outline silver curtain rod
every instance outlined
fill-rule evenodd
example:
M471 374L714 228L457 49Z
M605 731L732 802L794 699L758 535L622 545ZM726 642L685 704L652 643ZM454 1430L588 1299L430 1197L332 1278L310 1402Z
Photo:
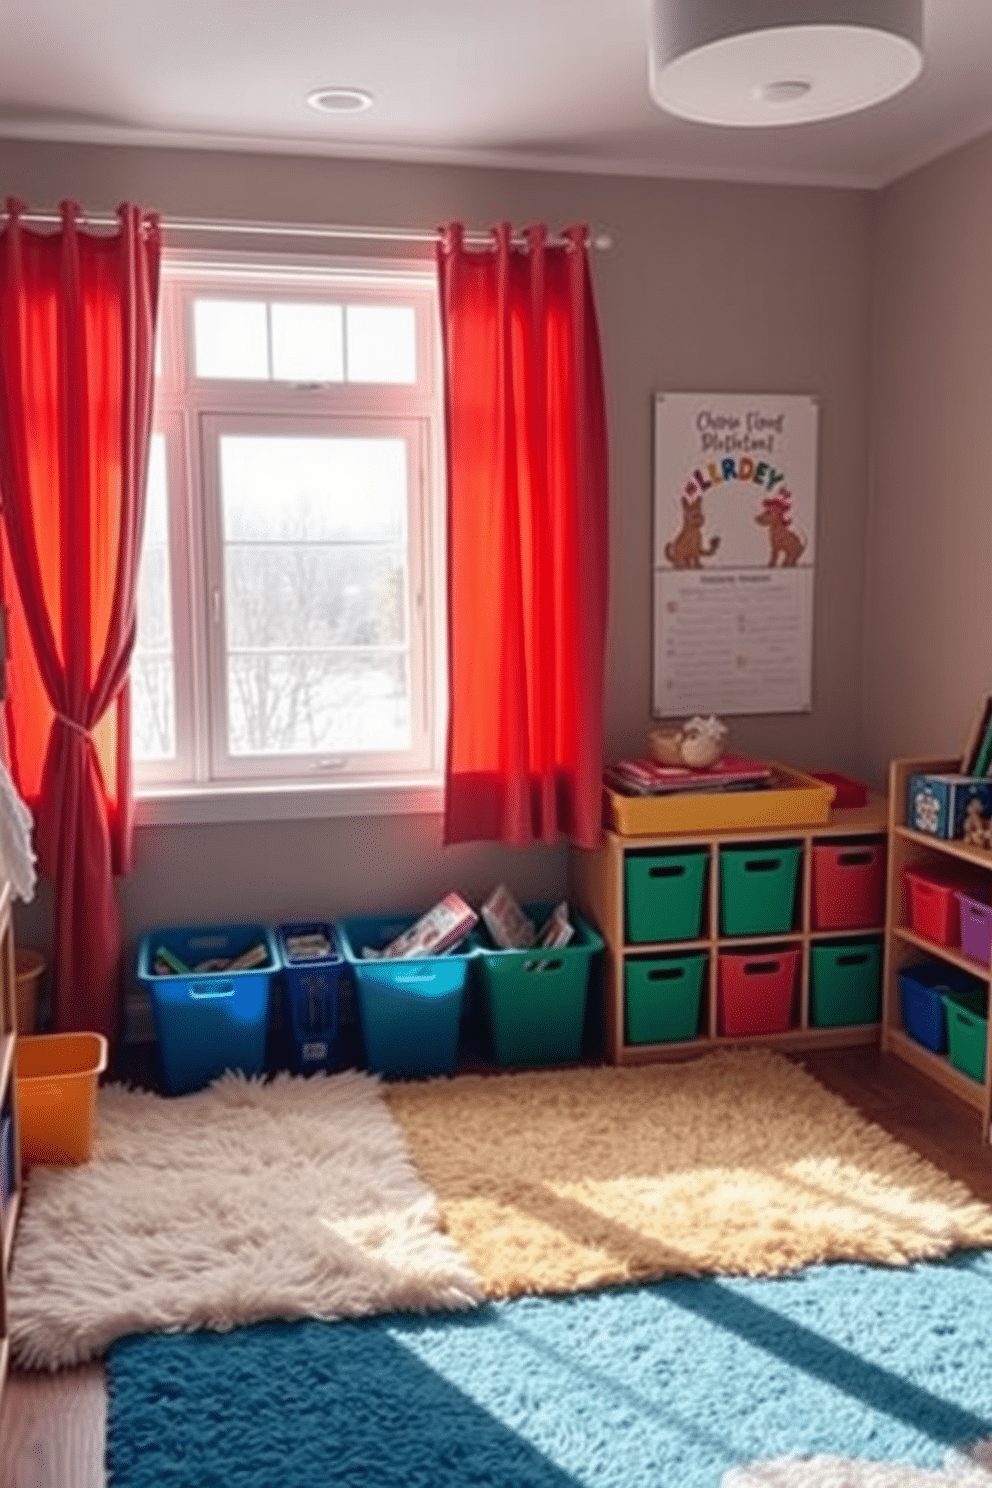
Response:
M329 224L325 225L290 223L218 221L187 219L173 219L162 217L163 230L179 233L202 234L217 233L283 237L299 237L428 245L437 243L440 235L439 230L430 230ZM19 220L28 225L59 225L62 217L56 212L22 212ZM120 225L117 216L81 214L77 219L80 225L92 228L115 228ZM590 231L590 244L598 250L610 249L613 241L611 233ZM489 245L492 234L478 230L465 230L465 241L474 245ZM563 246L568 240L560 235L549 234L548 243ZM517 233L513 238L513 243L523 243L524 237Z

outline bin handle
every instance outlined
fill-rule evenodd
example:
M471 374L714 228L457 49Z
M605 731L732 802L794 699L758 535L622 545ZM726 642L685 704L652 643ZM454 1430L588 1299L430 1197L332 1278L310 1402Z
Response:
M522 969L526 972L538 973L543 971L547 972L559 970L564 964L561 958L552 959L529 959L523 962Z
M839 853L837 859L838 864L844 866L850 866L871 863L875 858L876 854L872 850L863 849Z
M421 973L397 973L390 979L396 983L408 984L406 983L428 983L435 980L435 973L429 971Z
M649 877L654 878L683 876L687 870L683 864L659 865L651 866L649 870Z
M869 954L866 952L853 952L845 955L840 953L837 957L837 966L853 966L865 964L869 959Z
M782 858L765 858L746 861L743 866L746 872L759 872L774 871L780 868L782 864Z
M686 972L684 967L671 967L667 968L655 968L648 972L648 980L664 980L681 979L685 977Z
M234 983L230 980L218 983L205 982L193 982L190 986L190 995L195 998L222 998L234 995L235 989Z
M773 960L755 961L745 964L743 970L746 975L750 975L768 973L775 973L781 968L781 959L771 959Z

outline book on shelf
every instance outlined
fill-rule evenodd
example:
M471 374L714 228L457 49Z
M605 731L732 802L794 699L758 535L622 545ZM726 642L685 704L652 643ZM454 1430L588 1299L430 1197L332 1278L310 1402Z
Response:
M689 793L728 790L749 790L766 788L773 783L773 769L766 762L739 755L724 755L718 762L704 768L692 769L687 767L664 765L648 757L621 759L610 764L604 773L604 783L611 789L627 795L656 795L684 792Z
M992 773L992 697L987 697L982 710L972 730L961 761L961 773L972 778L987 777Z

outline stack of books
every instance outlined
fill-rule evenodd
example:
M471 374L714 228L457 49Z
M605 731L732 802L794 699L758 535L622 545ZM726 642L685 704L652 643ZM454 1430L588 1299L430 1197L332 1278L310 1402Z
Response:
M609 789L628 796L651 796L668 794L763 789L775 783L772 767L765 762L738 755L727 754L711 766L697 769L681 766L663 765L648 757L621 759L609 765L604 773L604 782Z

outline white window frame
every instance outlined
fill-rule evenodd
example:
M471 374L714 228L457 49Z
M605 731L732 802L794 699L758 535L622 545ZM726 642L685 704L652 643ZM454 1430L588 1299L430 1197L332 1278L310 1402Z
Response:
M432 264L389 263L263 254L164 253L160 318L161 376L157 382L153 429L166 439L176 727L176 758L134 764L138 823L206 821L440 810L446 704L446 666L443 468L443 426L435 272ZM414 747L404 756L315 756L232 759L226 748L223 570L218 479L212 441L225 429L319 433L320 421L327 433L400 433L411 452L408 529L411 696ZM345 383L295 385L193 377L192 302L198 296L243 298L254 289L271 297L313 299L314 276L327 275L331 294L416 307L418 381L415 387ZM243 287L228 283L233 268Z

